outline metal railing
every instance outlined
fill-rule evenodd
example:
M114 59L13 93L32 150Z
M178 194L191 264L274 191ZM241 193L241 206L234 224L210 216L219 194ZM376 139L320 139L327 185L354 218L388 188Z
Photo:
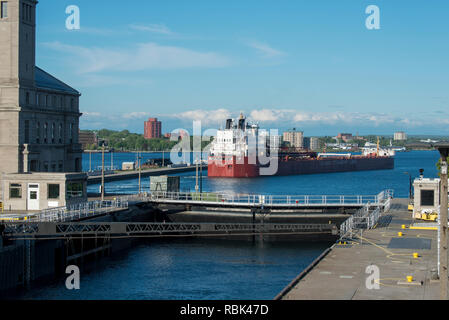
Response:
M30 217L29 222L65 222L79 220L85 218L91 217L117 209L128 209L128 202L126 199L118 198L113 200L93 201L72 205L68 207L61 207L44 210L37 214Z
M369 230L373 228L377 223L385 210L386 207L378 206L373 210L371 209L371 205L367 204L350 217L344 222L340 226L340 237L342 238L347 237L352 238L353 234L360 230ZM390 199L387 199L388 203L390 202Z
M214 193L177 192L153 192L147 195L148 200L156 202L169 202L202 203L224 204L229 205L264 205L269 206L322 205L350 205L361 206L369 203L373 205L381 205L386 199L390 197L391 191L387 190L375 195L286 195L260 195L238 194Z

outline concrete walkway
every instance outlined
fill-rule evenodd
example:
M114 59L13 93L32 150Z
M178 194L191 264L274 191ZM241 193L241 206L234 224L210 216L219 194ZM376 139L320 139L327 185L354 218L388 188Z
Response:
M432 269L437 270L437 230L413 230L408 228L413 222L411 215L407 210L407 199L394 199L390 212L384 214L376 228L365 232L346 245L335 245L326 256L289 291L282 298L288 300L326 299L333 300L380 300L384 299L393 300L407 299L405 300L439 299L439 280L432 280ZM371 265L378 266L380 280L367 281L372 288L367 288L366 282L373 272L365 269ZM413 276L413 282L407 282L407 276ZM413 258L413 253L419 253L419 258ZM403 232L403 236L399 237L397 232ZM402 229L402 225L406 225L407 229ZM378 283L378 289L375 288Z

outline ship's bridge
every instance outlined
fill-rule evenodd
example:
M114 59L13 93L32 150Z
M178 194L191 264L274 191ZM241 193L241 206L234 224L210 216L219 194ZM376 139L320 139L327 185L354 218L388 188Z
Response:
M226 129L218 130L216 137L212 143L211 152L212 156L222 155L235 156L250 156L252 149L255 154L258 141L258 135L259 129L258 125L248 123L245 118L241 115L240 119L236 120L228 119L226 122Z

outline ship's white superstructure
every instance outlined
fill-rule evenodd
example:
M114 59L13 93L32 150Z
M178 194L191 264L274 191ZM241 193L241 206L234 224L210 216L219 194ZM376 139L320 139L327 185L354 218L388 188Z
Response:
M244 156L248 157L255 153L257 149L256 147L259 139L259 126L256 124L252 124L248 123L242 114L238 120L228 119L226 123L226 128L221 130L217 130L217 134L211 145L210 152L210 156L235 156L240 157Z

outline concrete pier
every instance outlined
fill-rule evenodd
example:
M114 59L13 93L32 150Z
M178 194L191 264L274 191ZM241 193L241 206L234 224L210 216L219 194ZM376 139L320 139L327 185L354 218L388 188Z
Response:
M395 199L392 204L390 211L382 217L375 229L369 230L355 236L353 241L347 241L346 245L337 243L326 252L310 268L300 275L279 294L275 299L294 300L430 300L439 299L439 281L434 279L437 268L437 231L433 230L409 228L414 222L410 214L407 210L407 199ZM374 268L366 269L371 265L377 266L379 273L379 278L375 280ZM418 253L418 258L414 257L414 253ZM397 235L402 231L402 236Z
M193 171L197 170L195 166L190 166L186 167L165 168L155 169L141 170L141 176L142 178L151 176L166 175ZM105 182L118 181L124 180L135 179L139 177L139 170L133 171L127 171L119 172L112 174L107 174L104 178ZM94 176L88 176L88 185L97 184L101 183L101 175ZM203 167L203 175L207 175L207 171L205 173L204 170L208 170L206 164Z

